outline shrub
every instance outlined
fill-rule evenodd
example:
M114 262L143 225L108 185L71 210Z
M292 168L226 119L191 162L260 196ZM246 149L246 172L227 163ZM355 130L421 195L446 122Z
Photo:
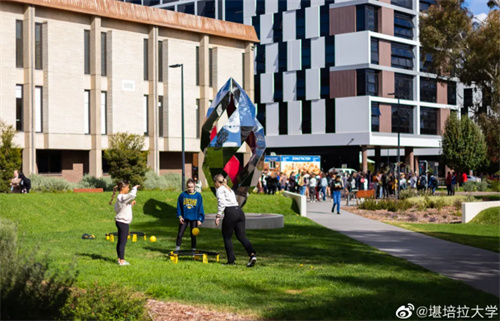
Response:
M61 178L47 177L39 175L34 174L30 176L32 187L32 192L65 192L73 190L76 185L68 182Z
M70 289L76 278L76 274L71 272L71 268L65 272L54 271L50 272L47 258L37 259L38 247L33 248L30 253L24 253L18 241L15 225L7 220L0 220L0 227L0 265L3 270L0 274L1 296L1 310L2 320L25 320L29 319L38 320L61 319L60 310L65 304L70 294Z
M480 181L482 182L476 183L477 189L479 191L483 191L481 192L487 191L488 187L488 182L484 179L485 180Z
M181 190L181 182L182 178L181 174L171 173L159 176L153 171L148 171L146 174L146 178L144 184L144 188L147 189L173 190Z
M408 189L404 190L401 190L400 193L400 199L403 200L413 197L417 196L418 195L416 190Z
M492 180L490 181L491 187L491 189L496 192L500 192L500 181L496 180Z
M392 212L396 212L398 211L398 207L396 203L394 202L396 201L389 200L391 201L387 201L387 208L386 208L387 210Z
M113 189L114 184L111 178L109 177L105 177L97 178L88 174L85 174L79 182L77 183L76 187L79 188L102 188L106 191L112 191Z
M142 294L135 293L130 289L124 288L114 284L107 286L101 286L96 282L92 288L86 290L78 289L74 289L70 298L62 310L64 319L73 320L147 320L144 307L146 299Z
M472 192L477 190L477 185L476 183L471 181L466 181L468 182L463 183L463 190L466 192Z
M461 209L462 201L461 199L455 199L453 202L453 206L456 210L460 210Z
M404 212L412 207L412 204L406 199L402 199L404 200L399 200L396 204L398 210L402 212Z
M10 181L13 177L14 170L19 170L22 164L21 149L13 143L13 139L17 131L15 129L12 125L8 125L2 120L0 120L0 192L10 192Z
M438 210L438 211L442 211L440 210L445 206L446 202L445 201L442 197L437 197L439 198L436 198L434 202L435 206Z
M369 198L359 205L359 207L360 209L371 210L373 211L378 209L378 205L376 200L371 198Z

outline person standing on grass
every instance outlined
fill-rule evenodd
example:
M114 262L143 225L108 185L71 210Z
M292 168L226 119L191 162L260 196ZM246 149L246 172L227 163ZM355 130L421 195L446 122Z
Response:
M253 267L257 260L255 251L246 236L245 229L245 215L241 208L240 208L233 190L227 186L227 182L221 174L214 175L214 182L216 190L218 209L215 222L216 226L219 226L221 215L224 214L224 218L222 224L222 233L223 237L228 261L225 265L236 265L235 260L235 256L231 239L234 231L237 239L242 243L250 258L247 267Z
M451 195L454 196L455 194L455 190L457 181L457 177L455 172L452 172L451 181Z
M190 226L191 234L191 250L196 251L196 236L192 234L193 229L201 225L205 218L202 195L195 190L196 184L193 179L188 179L186 186L186 190L179 195L177 203L177 218L179 221L179 225L175 250L179 251L184 233L188 225Z
M452 179L451 172L448 171L447 175L445 179L445 182L447 190L447 196L453 195L451 193L451 181Z
M113 189L112 198L108 205L112 205L113 200L117 190L119 194L115 203L114 209L116 213L115 219L118 230L118 239L117 246L118 264L121 266L129 265L131 264L124 259L125 249L129 232L129 226L132 221L132 208L136 203L135 199L139 185L136 185L130 190L128 181L124 180L118 183Z
M341 192L344 188L344 187L343 183L339 174L337 174L334 179L332 184L333 202L332 213L336 212L335 211L335 207L337 206L337 214L341 215L340 214L340 210Z

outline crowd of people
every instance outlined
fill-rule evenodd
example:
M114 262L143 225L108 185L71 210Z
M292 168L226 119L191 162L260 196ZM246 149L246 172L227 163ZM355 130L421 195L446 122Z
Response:
M427 191L433 196L438 185L438 181L432 172L423 173L419 175L413 172L405 173L401 173L399 181L396 173L389 171L379 171L374 173L368 172L354 172L349 173L340 169L337 171L321 172L317 174L304 171L296 173L292 172L288 175L282 172L272 171L263 172L259 180L257 188L259 193L274 194L280 191L288 191L298 193L305 195L310 202L314 202L332 200L334 196L333 191L340 189L335 184L336 179L341 180L343 196L346 197L351 193L361 190L375 190L374 194L375 198L387 198L395 195L398 185L400 190L414 189L420 191ZM459 176L453 172L449 172L445 181L449 195L455 195L456 184L466 182L468 176L464 173Z

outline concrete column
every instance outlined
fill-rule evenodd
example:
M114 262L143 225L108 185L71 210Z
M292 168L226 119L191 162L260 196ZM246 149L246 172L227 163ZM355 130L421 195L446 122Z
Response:
M199 132L201 138L201 128L205 121L206 115L209 105L210 95L210 91L217 92L217 83L215 74L217 69L209 65L209 41L210 39L208 35L203 35L200 40L199 51L199 63L200 73L199 77L200 83L200 105L198 110L199 114L200 124ZM207 186L207 181L202 169L202 165L204 160L204 155L202 150L198 155L198 178L202 181L203 186ZM213 85L214 89L209 87L210 82L209 75L209 68L212 68L214 74ZM213 55L213 61L215 64L216 52L216 48L214 48L212 53Z
M415 164L414 159L415 159L414 155L414 151L413 147L405 147L405 164L408 165L409 165L410 171L414 172L415 170Z
M362 157L362 172L366 173L368 170L368 158L367 160L368 154L368 149L366 145L362 145L361 147Z
M158 84L158 27L154 26L150 26L148 36L148 74L149 78L148 105L148 137L149 143L148 166L152 168L159 175L159 160L158 137L158 92L157 88Z
M419 157L417 156L414 157L415 167L415 171L414 171L417 175L421 174L419 172Z
M101 131L101 115L100 111L101 101L101 18L97 16L92 17L90 32L90 70L91 74L90 107L90 123L91 149L89 155L89 169L90 175L97 177L102 177L102 154Z
M377 172L380 168L381 164L381 148L380 146L376 146L375 149L375 169Z
M244 89L247 94L252 101L254 101L254 52L253 47L254 49L254 43L248 42L245 47L244 60L244 67L243 65L245 75L244 76Z
M35 168L36 160L35 161L36 153L34 142L34 131L35 131L33 115L34 103L34 23L35 7L26 5L24 8L23 31L23 60L24 72L23 95L23 120L24 142L22 171L28 175L36 172Z

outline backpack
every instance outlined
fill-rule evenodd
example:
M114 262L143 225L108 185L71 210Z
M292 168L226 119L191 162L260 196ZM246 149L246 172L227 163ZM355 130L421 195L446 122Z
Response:
M309 181L308 177L304 176L303 181L304 185L308 186L309 185Z
M425 187L426 185L426 177L423 175L422 175L419 180L419 186L421 186Z

